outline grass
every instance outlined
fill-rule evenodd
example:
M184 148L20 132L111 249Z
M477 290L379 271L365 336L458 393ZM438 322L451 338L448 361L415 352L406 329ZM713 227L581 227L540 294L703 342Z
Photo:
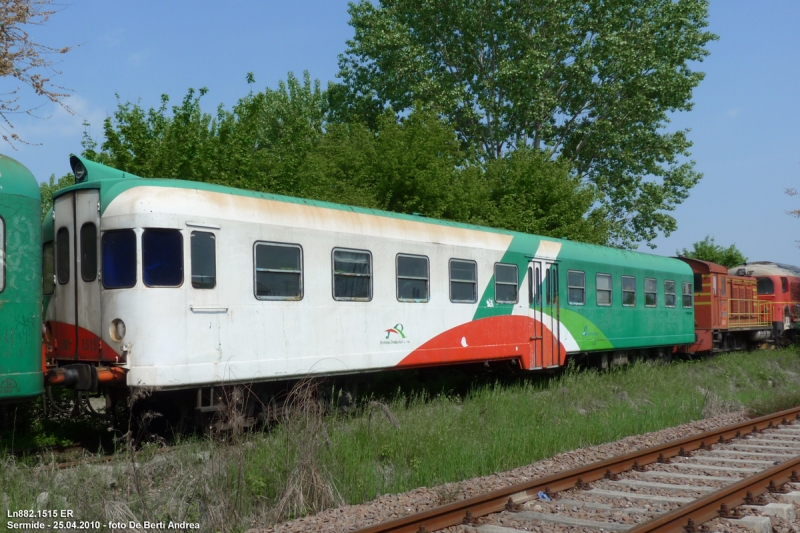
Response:
M266 432L240 433L220 438L193 438L165 451L157 444L146 445L135 457L128 447L112 465L86 465L63 472L10 458L0 465L0 510L30 508L47 491L48 507L73 509L80 520L198 521L204 531L239 531L258 525L262 526L339 504L366 502L381 494L401 492L421 486L432 486L511 469L567 450L610 441L744 408L754 415L799 405L800 363L796 349L727 354L712 359L663 365L641 363L607 372L570 370L548 379L519 379L511 382L479 383L461 395L450 389L416 389L412 392L378 391L353 414L323 415L305 395L286 421ZM455 496L442 493L442 502Z

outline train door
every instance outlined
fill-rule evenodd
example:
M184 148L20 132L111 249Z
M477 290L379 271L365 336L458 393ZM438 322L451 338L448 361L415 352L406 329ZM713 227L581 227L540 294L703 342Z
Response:
M101 304L98 254L100 234L100 209L98 188L75 191L75 219L74 230L76 247L75 290L77 325L77 360L101 360L103 356L112 357L112 353L103 354L101 342L102 337L101 330L102 315Z
M56 302L55 320L51 322L53 329L52 333L55 341L55 356L60 359L75 359L77 355L77 340L75 278L75 197L73 192L57 197L54 203L54 214L56 273L55 302Z
M99 228L99 190L91 189L64 194L56 199L54 207L55 219L56 293L56 313L54 330L56 358L63 359L98 360L102 358L101 339L101 314L98 266Z
M530 262L528 271L530 308L533 320L533 331L531 336L532 346L532 360L531 365L533 369L558 366L560 350L560 320L558 266L556 262L535 259Z
M189 304L187 320L187 337L186 342L189 364L195 361L221 361L220 332L228 312L228 307L220 304L217 277L217 250L220 234L220 226L202 223L187 222L188 246L185 246L184 264L188 266L189 276L185 276L184 284L188 282L187 292Z

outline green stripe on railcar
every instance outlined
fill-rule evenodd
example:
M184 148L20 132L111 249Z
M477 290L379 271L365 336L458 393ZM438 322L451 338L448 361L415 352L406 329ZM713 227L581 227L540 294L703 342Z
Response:
M29 170L13 159L0 155L0 216L3 233L0 281L0 403L37 396L43 393L43 383L41 349L41 233L40 227L41 199L37 182Z
M528 265L542 240L561 244L556 260L559 270L559 320L576 342L578 351L585 352L633 349L690 344L694 341L694 312L691 297L684 303L682 296L684 283L692 283L692 271L684 262L672 258L551 238L517 234L501 262L518 265L519 283L523 282ZM494 301L494 278L489 282L474 319L510 314L515 306ZM582 298L570 298L570 271L583 278ZM623 302L623 277L633 283L634 293L628 292L628 302ZM610 291L598 296L598 274L609 283ZM655 289L648 298L645 289L646 280L650 280L648 289Z

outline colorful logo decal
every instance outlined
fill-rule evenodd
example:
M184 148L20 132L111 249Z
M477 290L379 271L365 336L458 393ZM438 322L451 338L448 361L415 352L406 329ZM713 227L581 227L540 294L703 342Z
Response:
M382 341L381 339L381 344L402 344L411 343L406 338L402 324L398 323L393 327L385 330L386 336Z
M403 325L401 324L397 324L392 328L390 328L386 330L386 339L389 339L391 334L398 334L403 339L405 339L405 335L403 332Z

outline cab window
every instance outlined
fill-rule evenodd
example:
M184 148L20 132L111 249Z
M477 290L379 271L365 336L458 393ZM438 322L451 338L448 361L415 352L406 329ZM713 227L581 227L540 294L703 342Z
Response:
M183 284L183 256L182 235L179 229L146 228L142 235L142 256L143 280L146 285L152 287L176 287Z
M693 276L694 293L702 292L702 281L703 277L701 273L694 273Z
M770 295L774 294L774 285L772 279L768 278L757 278L757 293L760 295Z
M102 270L102 278L103 286L108 289L130 288L136 286L136 265L137 261L136 234L132 229L104 231L101 238Z

